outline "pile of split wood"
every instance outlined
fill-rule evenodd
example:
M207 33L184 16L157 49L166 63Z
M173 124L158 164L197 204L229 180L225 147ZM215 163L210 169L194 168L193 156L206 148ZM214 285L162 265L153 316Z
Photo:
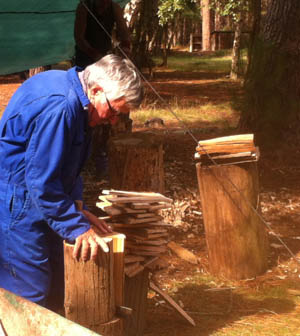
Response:
M209 140L199 141L196 150L195 159L199 161L204 165L225 164L254 161L258 161L259 157L259 148L254 146L254 138L253 134L241 134L243 135L238 135L214 138Z
M172 200L158 193L148 192L130 192L114 190L103 190L103 194L99 196L100 201L96 205L103 210L107 214L106 221L112 226L113 230L122 233L126 234L125 247L125 274L130 277L134 276L140 272L145 268L156 262L161 254L167 251L168 237L168 224L163 221L163 217L159 215L159 211L171 207Z

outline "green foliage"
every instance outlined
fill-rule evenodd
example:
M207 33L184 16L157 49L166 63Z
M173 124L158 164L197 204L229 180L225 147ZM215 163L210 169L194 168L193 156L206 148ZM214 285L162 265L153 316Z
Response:
M160 0L159 3L158 11L159 23L160 25L164 25L171 21L175 18L177 14L180 14L184 16L192 17L196 19L200 17L200 9L198 8L197 1L195 0Z
M238 21L242 13L251 11L250 10L250 1L248 0L211 0L211 7L222 16L230 16L234 21Z

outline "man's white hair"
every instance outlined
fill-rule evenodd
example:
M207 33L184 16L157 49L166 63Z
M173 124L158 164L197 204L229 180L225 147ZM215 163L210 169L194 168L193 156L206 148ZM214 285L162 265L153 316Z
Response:
M104 91L108 99L113 101L123 96L127 104L131 107L138 107L143 99L143 88L141 79L133 63L116 55L110 54L100 59L100 60L86 68L83 73L83 80L88 89L98 84Z

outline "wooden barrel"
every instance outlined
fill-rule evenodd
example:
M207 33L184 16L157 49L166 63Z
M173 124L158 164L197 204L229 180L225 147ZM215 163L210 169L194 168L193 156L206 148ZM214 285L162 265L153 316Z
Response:
M267 256L268 246L267 237L264 224L256 212L260 213L259 196L259 188L257 166L256 162L248 163L212 166L205 166L198 162L196 165L199 188L203 212L205 232L211 273L217 276L222 276L228 279L236 280L250 278L261 274L265 272L267 268Z

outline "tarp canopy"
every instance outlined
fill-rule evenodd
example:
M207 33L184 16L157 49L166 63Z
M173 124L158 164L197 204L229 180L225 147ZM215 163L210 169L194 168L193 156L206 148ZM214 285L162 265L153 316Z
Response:
M0 74L8 74L17 72L40 66L54 64L62 61L71 59L74 53L74 38L73 36L75 13L79 0L0 0ZM118 3L123 7L131 0L113 0Z

